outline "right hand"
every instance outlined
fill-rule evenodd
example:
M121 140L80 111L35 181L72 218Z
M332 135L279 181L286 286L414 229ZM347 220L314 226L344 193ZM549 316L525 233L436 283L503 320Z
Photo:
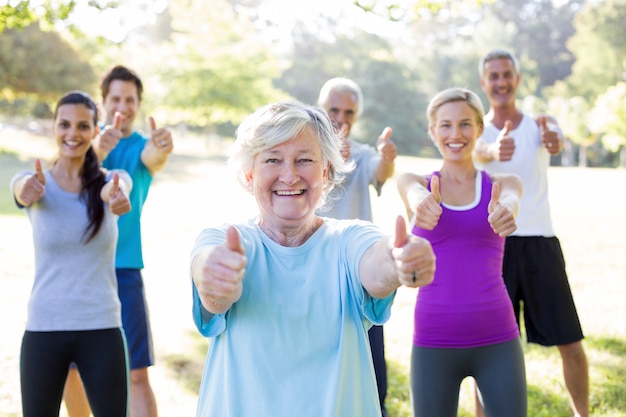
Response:
M233 225L227 229L225 242L221 245L216 246L202 259L197 259L202 263L200 276L194 275L194 282L204 305L207 310L213 313L225 311L241 297L243 288L243 279L247 262L244 250L240 242L238 231Z
M45 194L45 186L46 182L44 174L42 170L40 159L35 159L35 173L26 180L17 198L20 203L25 206L29 206L39 201Z
M415 215L415 225L425 230L433 230L437 224L442 213L441 202L441 197L439 189L439 177L434 174L431 178L431 183L430 185L431 191L429 195L421 201L414 211Z
M509 119L505 123L504 128L500 132L495 142L492 146L492 153L494 160L500 161L502 162L511 160L515 149L515 145L514 140L509 134L512 129L512 123Z
M119 112L115 112L112 125L108 125L103 129L98 138L97 145L98 149L97 150L99 154L106 156L116 147L120 140L124 136L121 130L122 118L122 114Z

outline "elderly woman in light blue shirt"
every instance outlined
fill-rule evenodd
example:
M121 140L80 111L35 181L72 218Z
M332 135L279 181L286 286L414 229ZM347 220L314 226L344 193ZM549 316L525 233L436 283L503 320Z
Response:
M283 102L262 107L246 119L239 128L230 163L237 168L241 182L255 197L258 207L258 216L236 225L224 225L207 229L201 232L192 251L191 272L193 283L193 317L200 334L212 338L199 393L198 416L253 416L257 417L330 416L380 417L380 408L366 330L373 324L383 324L389 317L395 291L400 285L418 287L431 283L434 271L434 256L430 244L424 239L407 235L403 218L399 217L395 236L386 236L372 223L355 220L338 220L316 216L316 209L323 205L327 194L349 170L340 154L340 143L324 110L295 102Z

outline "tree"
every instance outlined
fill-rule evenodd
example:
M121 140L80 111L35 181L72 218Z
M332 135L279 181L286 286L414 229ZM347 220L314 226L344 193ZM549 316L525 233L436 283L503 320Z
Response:
M0 92L4 99L12 100L19 96L32 95L45 102L52 102L68 90L79 89L92 93L96 77L91 67L69 43L56 32L43 32L36 23L20 30L14 29L7 29L0 36Z
M565 86L560 86L561 89L583 97L591 103L610 86L622 81L626 63L624 59L626 55L626 25L622 22L626 21L626 0L608 0L600 2L588 2L575 19L576 32L569 41L567 45L576 57L571 76L565 80Z
M595 134L602 137L603 145L612 152L620 152L620 166L626 166L626 83L622 82L611 87L603 94L599 96L589 116L589 123L591 131Z
M303 30L304 25L300 25L293 35L294 42L289 60L291 65L275 83L280 88L302 101L311 104L317 104L319 91L324 82L331 78L341 76L351 78L360 85L364 96L364 106L363 113L352 132L353 137L362 142L373 144L385 126L390 126L394 129L393 138L400 153L416 155L420 154L433 156L436 152L428 137L425 113L427 103L426 98L418 89L418 79L401 58L397 58L388 42L377 36L357 29L341 34L333 24L333 20L321 20L317 23L325 28L325 34L313 27Z
M48 0L40 2L32 2L28 0L20 0L16 1L6 2L0 6L0 33L7 29L22 29L34 23L44 23L48 28L52 28L57 22L66 20L75 8L76 4L76 0ZM105 8L114 7L118 1L105 0L88 0L89 6L100 10Z
M598 136L591 131L588 118L589 106L587 102L583 97L576 96L569 99L558 97L552 98L548 104L548 112L552 115L556 117L565 136L574 143L579 146L579 156L578 160L581 167L587 166L587 149L592 145L597 142Z
M166 114L170 122L184 122L199 125L211 125L217 123L239 123L243 117L258 107L272 101L287 98L285 94L273 87L271 80L280 73L277 59L269 52L269 48L258 37L248 19L235 13L230 5L224 0L214 0L209 3L199 0L171 0L168 12L171 16L172 34L170 43L160 45L162 66L161 79L166 91L161 106L167 110Z

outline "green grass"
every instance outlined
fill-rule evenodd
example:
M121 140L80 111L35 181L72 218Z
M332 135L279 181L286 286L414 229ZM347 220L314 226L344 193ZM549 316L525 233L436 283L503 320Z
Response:
M626 172L622 170L581 169L565 168L551 171L550 185L553 219L564 250L571 284L586 338L584 342L590 367L590 396L591 414L595 417L626 416L626 302L626 280L623 275L626 268L626 224L619 185L626 183ZM178 196L173 190L187 190L185 196L226 195L233 200L228 206L229 210L250 202L247 195L237 188L231 195L230 188L220 189L229 173L218 166L224 158L209 158L194 148L194 153L174 155L151 194L145 233L164 233L160 214L180 209ZM571 417L571 413L557 349L524 344L528 385L529 417ZM397 298L386 336L389 387L387 405L391 417L410 417L409 382L409 360L404 343L410 344L413 298L407 298L404 305ZM197 393L206 355L207 340L192 331L184 335L184 350L169 353L157 359L186 392ZM13 174L23 169L33 169L32 157L22 157L16 152L2 151L0 146L0 216L23 214L15 207L8 185ZM385 186L382 197L374 199L375 218L384 230L393 230L396 215L402 213L393 178ZM219 218L219 208L210 203L187 202L184 219L199 228L203 220ZM157 261L150 261L147 273L155 282L187 272L187 253L179 260L168 251L166 255L172 264L181 263L181 267L169 275L166 266ZM408 171L429 172L433 163L426 160L400 157L396 168L397 174ZM474 416L469 384L463 383L459 405L459 417ZM169 238L179 246L186 246L191 242L178 240L191 226L182 223L171 227ZM156 299L150 299L154 313L159 309ZM153 250L148 239L146 252L150 257ZM151 218L151 210L159 213Z
M23 170L32 169L33 165L32 161L21 160L16 153L0 150L0 215L19 215L20 211L16 206L12 195L9 190L9 183L14 174Z

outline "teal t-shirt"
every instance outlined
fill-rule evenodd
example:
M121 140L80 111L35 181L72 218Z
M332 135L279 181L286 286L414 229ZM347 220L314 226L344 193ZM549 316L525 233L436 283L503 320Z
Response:
M361 258L368 248L382 237L380 230L370 222L326 219L324 224L300 247L284 247L271 240L253 220L236 226L248 260L241 298L224 314L210 316L201 306L197 291L193 288L194 320L200 332L205 336L213 338L206 362L198 400L197 416L228 417L253 416L257 417L336 416L380 417L380 408L367 331L373 323L381 326L389 317L394 295L381 299L374 299L365 292L360 282L358 270ZM224 243L226 227L205 229L199 236L192 253L192 259L204 246Z
M141 230L140 218L143 206L146 200L153 177L141 160L141 154L148 139L136 131L129 136L120 140L118 144L111 152L103 162L102 166L107 169L124 169L130 176L134 185L129 196L132 207L131 211L120 217L118 221L119 235L116 251L116 268L125 268L140 269L144 267L142 253Z

